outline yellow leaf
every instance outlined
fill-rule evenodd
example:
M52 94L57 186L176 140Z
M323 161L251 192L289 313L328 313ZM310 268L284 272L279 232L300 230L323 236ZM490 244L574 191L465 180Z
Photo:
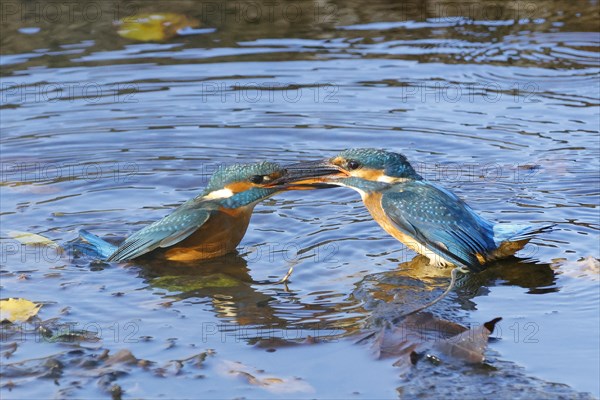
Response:
M24 322L37 314L42 304L37 304L25 299L18 299L10 298L6 300L0 300L0 322L6 320L13 322Z
M141 14L121 19L115 24L119 27L117 33L124 38L142 41L161 41L169 39L177 35L179 30L187 28L193 28L199 26L199 21L195 19L182 14L170 13L156 13L154 14Z
M8 234L9 236L23 244L28 245L39 245L57 248L61 247L58 244L51 240L40 235L26 232L18 231L9 231Z

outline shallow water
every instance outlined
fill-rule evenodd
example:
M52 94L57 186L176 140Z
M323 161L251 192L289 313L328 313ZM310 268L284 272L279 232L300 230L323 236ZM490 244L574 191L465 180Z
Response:
M388 398L417 396L478 398L490 395L505 397L599 396L599 257L599 43L597 2L418 2L395 5L387 2L294 2L271 5L241 2L86 2L60 3L7 1L2 4L1 112L2 150L1 214L2 218L1 298L21 297L45 304L38 315L42 321L57 317L58 329L83 329L97 333L98 341L47 342L39 332L2 334L3 348L17 342L16 352L3 361L2 398L97 397L117 383L127 397L270 398ZM6 235L11 230L37 233L58 243L70 243L82 227L109 239L122 239L201 191L212 171L221 164L270 160L282 163L331 155L346 147L374 147L403 152L424 176L456 192L485 217L502 222L557 224L555 231L538 236L520 255L530 261L508 261L468 280L430 310L438 317L471 326L502 316L482 366L420 364L404 373L389 360L373 360L368 349L346 338L420 305L445 288L450 271L431 269L373 223L356 193L342 189L283 193L259 205L237 255L195 267L133 263L128 265L94 263L89 257L74 258L45 247L24 247ZM178 12L194 17L213 32L177 37L162 43L141 43L118 37L112 20L147 12ZM120 364L102 376L81 366L87 358L96 363L105 348L112 354L124 348L152 366ZM292 264L296 269L288 286L256 282L281 278ZM210 350L201 366L182 360ZM257 376L280 378L283 383L260 386ZM311 336L319 344L290 345Z

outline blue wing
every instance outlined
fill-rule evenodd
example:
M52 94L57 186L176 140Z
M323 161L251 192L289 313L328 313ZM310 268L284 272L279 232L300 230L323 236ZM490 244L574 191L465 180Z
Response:
M484 258L496 248L493 238L493 224L480 217L465 203L454 194L427 181L414 181L396 185L384 192L381 202L386 214L394 224L401 232L414 238L420 243L438 255L458 265L462 265L471 269L481 270L481 263L476 254L480 254Z
M85 251L91 251L96 255L105 259L115 252L118 248L118 247L83 229L79 231L80 237L86 241L89 246L88 247L76 245L81 249Z
M158 221L151 224L132 235L123 242L116 251L107 258L107 261L123 261L133 259L151 251L159 247L168 247L180 242L192 234L202 226L209 218L211 213L210 209L201 207L200 203L195 198L182 205L172 213Z

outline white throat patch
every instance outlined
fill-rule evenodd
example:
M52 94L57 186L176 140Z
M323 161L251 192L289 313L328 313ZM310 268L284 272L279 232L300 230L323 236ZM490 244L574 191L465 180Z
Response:
M341 182L332 182L332 184L334 184L338 186L346 187L354 190L359 193L363 201L366 199L367 193L361 189L353 186L349 186Z
M211 192L204 196L205 199L222 199L231 197L234 193L229 189L225 188L224 189L216 190Z
M391 177L386 175L382 175L377 178L377 181L387 183L397 183L404 182L408 180L407 178L393 177Z

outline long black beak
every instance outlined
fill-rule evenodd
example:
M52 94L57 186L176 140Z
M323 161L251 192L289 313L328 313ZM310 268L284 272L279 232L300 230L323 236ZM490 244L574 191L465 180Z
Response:
M330 187L327 183L348 175L343 170L327 160L321 160L297 163L284 166L285 172L283 176L273 181L269 186L275 186L290 189L308 189Z

